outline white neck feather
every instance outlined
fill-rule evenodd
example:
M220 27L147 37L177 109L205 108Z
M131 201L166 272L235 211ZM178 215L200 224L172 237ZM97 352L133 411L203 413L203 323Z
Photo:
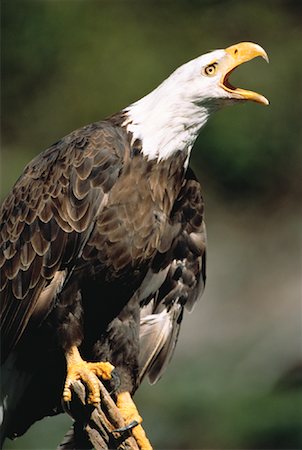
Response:
M127 118L123 125L127 126L127 130L133 133L133 143L137 138L142 140L142 152L150 159L157 159L161 160L169 157L179 150L186 151L190 154L191 149L198 135L200 130L205 124L212 110L208 104L202 105L196 104L190 96L175 79L175 75L173 74L153 91L149 94L125 109L127 113Z

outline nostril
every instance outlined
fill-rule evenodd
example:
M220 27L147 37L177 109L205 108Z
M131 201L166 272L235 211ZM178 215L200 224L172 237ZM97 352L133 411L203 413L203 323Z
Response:
M238 52L238 49L236 48L234 51L235 56Z

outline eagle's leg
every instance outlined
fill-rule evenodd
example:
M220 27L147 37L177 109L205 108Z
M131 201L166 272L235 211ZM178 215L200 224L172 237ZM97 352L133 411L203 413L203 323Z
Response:
M152 450L152 447L148 439L142 426L141 425L142 419L133 401L129 392L122 392L117 395L117 399L116 403L119 410L126 424L125 430L128 428L127 425L132 429L132 433L140 449L141 450Z
M100 397L99 378L106 380L112 379L112 372L115 367L108 362L87 362L82 359L76 346L73 346L65 353L67 365L67 374L63 394L63 399L65 403L71 401L72 393L72 383L77 380L82 380L88 390L88 403L92 404L96 406L100 403Z

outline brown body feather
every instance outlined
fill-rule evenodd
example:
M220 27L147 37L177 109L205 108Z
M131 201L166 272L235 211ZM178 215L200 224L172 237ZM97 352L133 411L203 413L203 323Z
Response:
M203 205L199 184L190 170L185 173L184 165L188 154L184 151L160 162L156 160L148 161L140 151L140 142L135 142L131 147L131 137L120 125L119 115L110 120L89 125L72 133L45 151L30 163L3 203L1 210L1 230L0 263L2 274L1 294L2 360L6 361L12 353L17 357L20 370L31 374L24 393L20 394L19 404L33 403L32 414L21 420L22 410L9 422L7 435L21 434L37 419L60 411L60 399L65 367L63 352L73 345L78 345L83 356L92 360L109 360L116 366L121 379L121 388L133 392L147 372L153 381L160 375L174 349L185 304L192 305L201 291L205 277L204 261L205 241L203 218ZM159 314L166 310L166 318L171 322L164 337L158 335ZM40 394L48 385L48 391L41 405ZM24 358L30 349L30 357Z

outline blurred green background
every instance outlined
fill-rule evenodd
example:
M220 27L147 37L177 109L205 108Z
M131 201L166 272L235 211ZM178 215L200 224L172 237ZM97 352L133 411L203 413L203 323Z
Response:
M242 67L232 75L232 83L263 93L272 102L269 107L247 104L223 110L216 115L202 132L193 151L192 163L204 186L209 243L208 284L202 300L191 315L186 315L176 354L164 378L154 387L145 382L136 397L148 434L156 449L302 449L301 413L301 318L300 289L301 265L301 216L302 18L301 1L175 1L53 1L2 0L2 157L1 184L3 197L8 191L26 163L36 154L75 128L110 115L151 91L179 65L211 49L221 48L240 41L250 40L259 43L267 50L271 61L269 66L262 60L256 60ZM60 416L38 422L23 438L5 443L5 449L54 449L71 423L67 417Z

